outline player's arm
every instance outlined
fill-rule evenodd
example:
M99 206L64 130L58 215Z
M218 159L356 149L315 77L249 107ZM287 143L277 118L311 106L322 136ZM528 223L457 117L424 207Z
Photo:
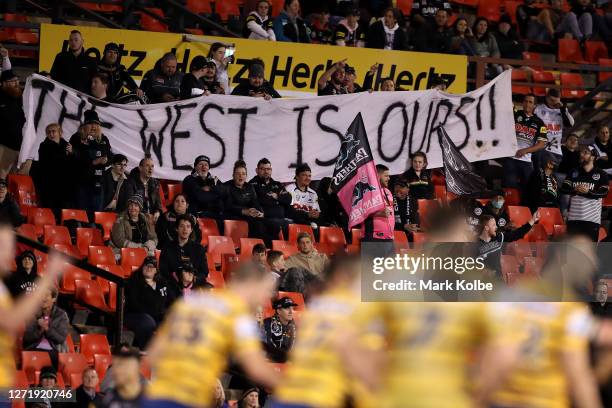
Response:
M45 274L37 279L36 289L28 294L21 295L8 310L0 308L0 329L7 332L15 332L21 328L24 322L28 322L38 311L42 302L47 295L49 290L56 285L56 280L62 273L64 266L64 262L60 256L56 255L50 255Z
M482 353L479 364L478 377L475 398L479 406L486 406L491 396L504 382L519 359L519 342L505 344L499 343L486 346Z
M371 347L358 340L358 336L355 332L350 336L346 330L343 336L337 336L337 339L343 339L337 342L337 350L345 367L350 374L371 389L375 389L379 386L384 365L385 365L385 354L382 347Z
M234 354L237 361L242 367L249 378L258 383L268 388L275 388L279 380L279 376L268 362L262 350L261 351L259 332L256 324L250 316L239 316L234 323L234 335L235 341Z
M562 355L562 360L563 366L573 398L576 407L581 408L602 408L594 375L589 365L588 355L586 350L573 350L571 351L565 351Z

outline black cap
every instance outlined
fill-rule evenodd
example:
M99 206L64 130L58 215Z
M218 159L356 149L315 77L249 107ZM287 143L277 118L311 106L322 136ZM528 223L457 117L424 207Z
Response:
M143 261L143 262L142 266L153 265L151 266L157 267L157 260L155 256L147 256Z
M194 169L198 164L198 163L202 161L207 162L210 167L210 159L208 156L204 155L198 155L194 161Z
M57 373L55 369L51 366L45 366L41 368L39 379L41 380L45 378L50 378L57 379Z
M18 77L11 69L7 70L2 71L2 72L0 76L0 81L2 82L11 80Z
M97 112L93 110L86 110L84 114L84 124L96 124L100 125L101 123L98 116Z
M274 309L294 307L299 305L293 301L290 297L283 297L273 302L273 307Z
M4 186L4 187L8 188L8 184L6 180L4 179L0 179L0 186Z
M195 273L195 269L194 265L190 262L183 262L177 268L179 273L182 272L188 272Z
M239 402L243 401L247 396L253 392L255 392L259 393L259 389L255 387L253 387L245 390L238 401Z
M110 42L112 43L108 43L105 45L104 52L109 51L114 51L118 52L120 51L119 47L116 43Z
M190 64L190 71L197 71L204 68L207 64L207 60L204 56L198 55L193 58Z
M498 24L505 23L510 24L511 26L512 22L511 16L505 13L503 14L502 14L498 22Z

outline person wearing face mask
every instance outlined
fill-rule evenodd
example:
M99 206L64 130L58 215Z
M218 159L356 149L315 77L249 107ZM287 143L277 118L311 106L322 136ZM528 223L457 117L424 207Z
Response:
M262 60L258 58L251 60L248 78L246 81L241 81L239 85L234 88L231 95L257 97L262 97L266 100L269 100L273 98L281 98L280 94L273 88L272 84L265 79L264 64Z
M503 194L499 194L492 197L490 201L486 204L482 210L482 214L491 216L495 218L498 230L503 231L510 228L509 216L507 212L507 208L505 206L505 199Z
M201 232L196 217L189 213L188 210L189 204L185 194L180 193L174 197L172 205L167 212L160 216L156 224L156 231L159 241L158 248L162 248L169 242L173 242L177 240L177 236L176 221L179 216L188 216L192 221L193 230L190 239L195 242L201 242Z
M198 155L194 161L194 171L183 180L182 185L182 190L190 204L189 208L189 212L198 217L212 218L220 221L223 208L224 189L218 178L210 173L210 158L205 155Z
M536 210L540 207L555 207L559 208L559 188L556 177L554 175L554 170L557 168L558 164L553 158L549 158L544 164L543 168L533 172L526 188L525 204L530 207L531 212Z

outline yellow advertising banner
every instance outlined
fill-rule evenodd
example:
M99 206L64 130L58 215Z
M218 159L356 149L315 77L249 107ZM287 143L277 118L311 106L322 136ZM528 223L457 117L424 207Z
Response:
M156 61L165 53L171 51L177 55L180 70L187 72L191 58L197 55L207 55L211 43L216 41L235 45L235 62L229 69L232 87L247 76L247 67L252 58L261 58L265 64L266 77L283 96L308 96L316 93L317 81L321 74L336 61L346 58L349 65L355 67L359 84L363 81L365 74L375 62L380 65L374 81L376 89L382 78L393 77L397 86L405 90L425 90L433 78L439 76L447 80L450 92L461 93L466 92L467 68L468 61L465 56L318 45L260 41L234 38L203 36L196 36L194 41L186 40L183 34L111 29L85 26L73 26L41 24L39 69L49 71L57 53L68 48L68 38L71 30L77 29L83 34L86 52L95 58L99 58L106 43L116 42L121 50L121 62L138 83L143 75L154 66Z

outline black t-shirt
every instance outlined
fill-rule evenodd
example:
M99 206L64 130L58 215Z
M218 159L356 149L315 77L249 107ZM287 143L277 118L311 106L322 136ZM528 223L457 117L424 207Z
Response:
M366 38L365 33L361 26L357 25L356 29L353 31L349 30L349 28L343 24L339 24L334 35L334 44L338 41L344 41L346 46L350 46L354 47L357 46L358 42L365 42Z
M180 98L184 100L196 97L201 95L192 95L192 89L200 89L204 92L207 91L213 94L222 94L220 83L214 80L210 81L206 81L203 77L199 79L192 74L188 72L183 78L180 89Z
M343 86L341 86L337 88L333 85L331 81L329 81L324 88L320 88L318 91L318 96L340 95L344 94L348 94L348 93L347 89Z

